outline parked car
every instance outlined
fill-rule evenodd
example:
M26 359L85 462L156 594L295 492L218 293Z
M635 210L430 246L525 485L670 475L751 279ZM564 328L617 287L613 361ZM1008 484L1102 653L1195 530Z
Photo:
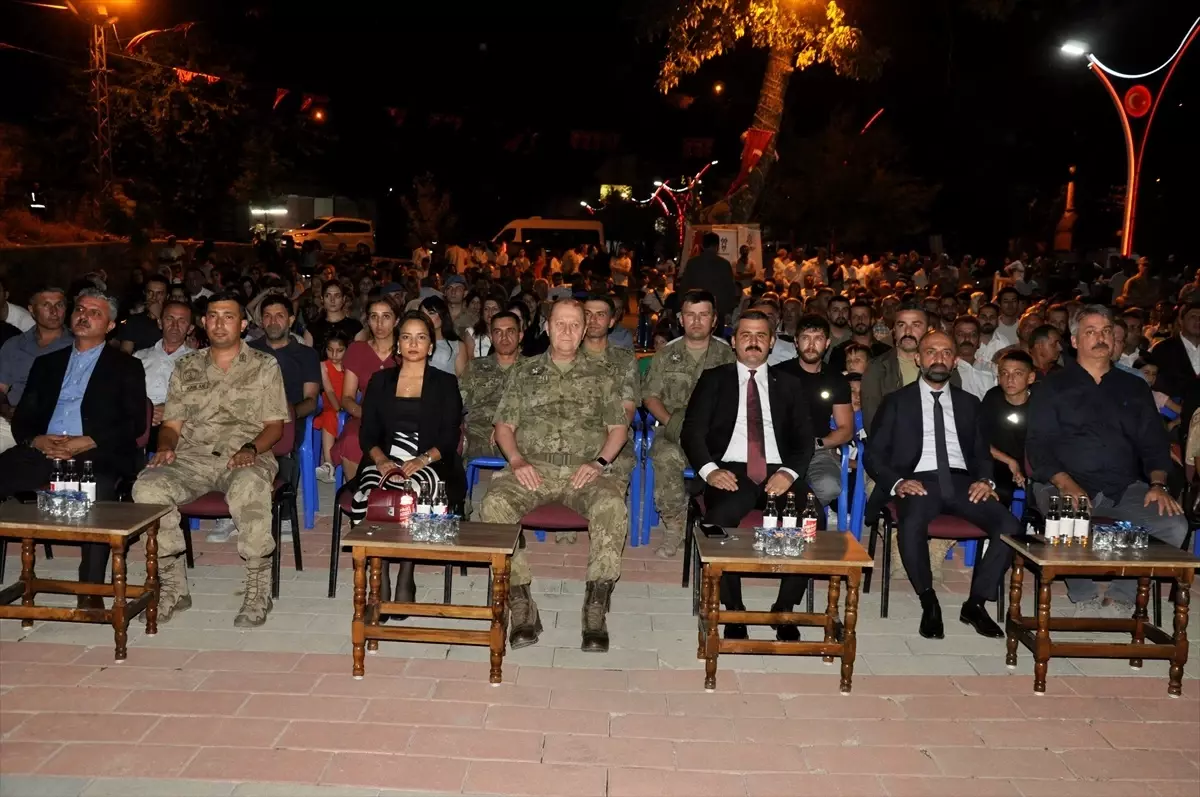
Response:
M290 237L298 248L309 241L315 241L320 249L335 250L344 243L348 251L353 252L360 246L366 246L371 254L375 253L376 246L373 222L363 219L340 217L317 217L297 228L281 231L280 240L284 242Z

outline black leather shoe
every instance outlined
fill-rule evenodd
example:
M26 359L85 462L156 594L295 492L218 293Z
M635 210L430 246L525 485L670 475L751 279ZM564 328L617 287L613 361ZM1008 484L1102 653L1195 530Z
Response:
M1003 638L1005 634L998 624L991 618L986 608L985 604L968 599L963 605L960 614L960 621L973 627L976 632L982 636L992 638Z
M794 642L800 640L800 633L797 626L790 624L773 625L772 627L776 632L776 639L782 642ZM769 609L773 613L782 613L794 611L794 607L787 607L776 604Z
M77 608L87 610L105 610L104 600L101 596L79 595L77 598Z
M944 628L941 611L935 592L931 589L919 595L923 610L918 631L922 637L930 639L944 639Z
M724 639L729 640L744 640L748 639L748 632L746 624L734 623L724 625Z

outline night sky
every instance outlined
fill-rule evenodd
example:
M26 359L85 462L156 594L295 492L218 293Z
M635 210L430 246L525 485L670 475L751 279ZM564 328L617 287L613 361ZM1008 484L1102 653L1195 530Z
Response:
M740 133L750 123L765 55L746 47L707 65L679 89L697 100L681 111L653 87L663 43L647 38L639 15L651 2L572 4L391 3L207 2L139 0L118 26L123 41L137 31L195 20L210 34L246 53L245 76L269 103L277 86L329 97L327 131L334 138L319 163L306 164L304 179L332 192L378 199L381 228L398 214L387 188L405 189L414 174L430 171L452 192L465 238L490 237L508 218L578 207L578 199L594 201L600 174L617 174L641 197L650 194L652 180L694 173L703 160L682 156L682 138L714 138L711 200L736 172ZM953 251L1003 255L1009 236L1032 228L1032 215L1056 216L1068 165L1077 164L1083 245L1108 245L1117 222L1102 209L1112 187L1124 183L1122 141L1116 114L1100 83L1077 61L1064 60L1057 48L1067 37L1085 41L1106 64L1121 71L1146 71L1169 57L1200 10L1200 0L1021 0L1009 19L991 22L965 10L965 1L918 2L853 0L844 4L873 42L891 53L879 80L847 81L820 67L792 77L783 135L809 135L821 129L836 110L865 121L883 107L880 122L905 145L909 171L942 186L929 223ZM1200 171L1193 153L1200 107L1200 51L1183 58L1156 119L1146 158L1139 218L1139 248L1158 255L1196 252L1189 231L1200 204L1194 197ZM0 120L24 125L34 132L64 83L67 64L0 49L0 73L6 77ZM0 0L0 41L85 64L85 31L66 13ZM569 146L572 130L620 133L620 143L613 152L579 152ZM458 132L428 129L428 114L454 114L465 120ZM404 109L405 124L398 128L386 114L389 107ZM710 88L718 80L727 88L718 98Z

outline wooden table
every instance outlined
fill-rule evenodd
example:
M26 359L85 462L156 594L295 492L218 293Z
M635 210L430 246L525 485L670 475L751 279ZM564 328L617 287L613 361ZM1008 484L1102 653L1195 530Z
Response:
M1034 653L1034 693L1045 693L1048 662L1053 657L1105 658L1129 658L1131 667L1140 669L1144 659L1170 660L1168 695L1180 697L1183 669L1188 657L1187 626L1191 584L1200 559L1174 547L1152 541L1149 548L1140 550L1096 551L1087 546L1052 546L1033 538L1004 536L1000 539L1015 551L1010 580L1010 606L1006 623L1007 641L1006 665L1011 668L1016 667L1018 641ZM1056 578L1069 576L1086 578L1137 577L1138 583L1134 616L1130 618L1070 618L1050 616L1052 583ZM1175 580L1177 590L1173 637L1148 621L1147 608L1152 578ZM1050 630L1084 632L1131 633L1130 643L1070 642L1052 642ZM1025 567L1033 569L1038 577L1037 617L1023 617L1020 611Z
M6 544L8 539L20 539L22 566L20 580L0 590L0 619L20 619L24 628L32 627L34 619L94 623L111 623L115 636L115 660L120 663L126 659L127 631L129 620L146 610L146 635L157 633L158 594L159 590L157 547L158 520L171 510L168 506L110 502L99 502L93 505L86 516L79 520L54 519L41 512L35 504L21 504L10 501L0 505L0 545ZM112 562L112 583L97 584L38 578L35 574L35 552L37 542L96 543L110 545ZM35 606L35 596L39 593L113 598L111 609ZM126 580L126 551L144 533L147 575L145 585L127 585ZM20 597L21 606L11 606Z
M341 538L341 544L351 547L354 569L354 611L352 624L353 676L358 680L364 676L365 651L376 652L380 640L489 646L490 650L490 684L501 684L502 661L505 650L505 626L511 558L516 548L521 530L520 525L462 522L457 540L443 543L414 542L407 530L396 524L372 524L366 521ZM483 606L443 604L381 602L382 564L385 559L402 559L461 563L491 566L489 605ZM490 630L456 629L381 625L380 616L393 614L424 617L490 620ZM370 586L367 590L367 562L370 566Z
M821 656L827 664L841 658L840 692L847 694L851 691L854 659L856 654L856 627L862 570L873 566L873 561L852 534L839 531L819 532L798 557L769 557L753 549L753 528L729 528L731 539L722 540L697 534L695 539L702 570L698 657L706 660L705 689L715 690L717 662L719 653L771 654ZM828 603L825 613L782 613L723 610L720 604L718 583L724 573L760 575L775 574L807 577L829 575ZM821 642L761 640L726 640L719 637L719 625L731 623L754 625L789 625L824 628L824 638ZM844 624L839 619L840 579L848 581Z

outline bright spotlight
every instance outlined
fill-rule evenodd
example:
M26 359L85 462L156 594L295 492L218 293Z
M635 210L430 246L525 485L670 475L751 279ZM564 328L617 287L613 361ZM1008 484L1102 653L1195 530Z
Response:
M1072 40L1064 43L1060 49L1063 54L1072 57L1079 57L1085 55L1088 50L1087 45L1078 41Z

